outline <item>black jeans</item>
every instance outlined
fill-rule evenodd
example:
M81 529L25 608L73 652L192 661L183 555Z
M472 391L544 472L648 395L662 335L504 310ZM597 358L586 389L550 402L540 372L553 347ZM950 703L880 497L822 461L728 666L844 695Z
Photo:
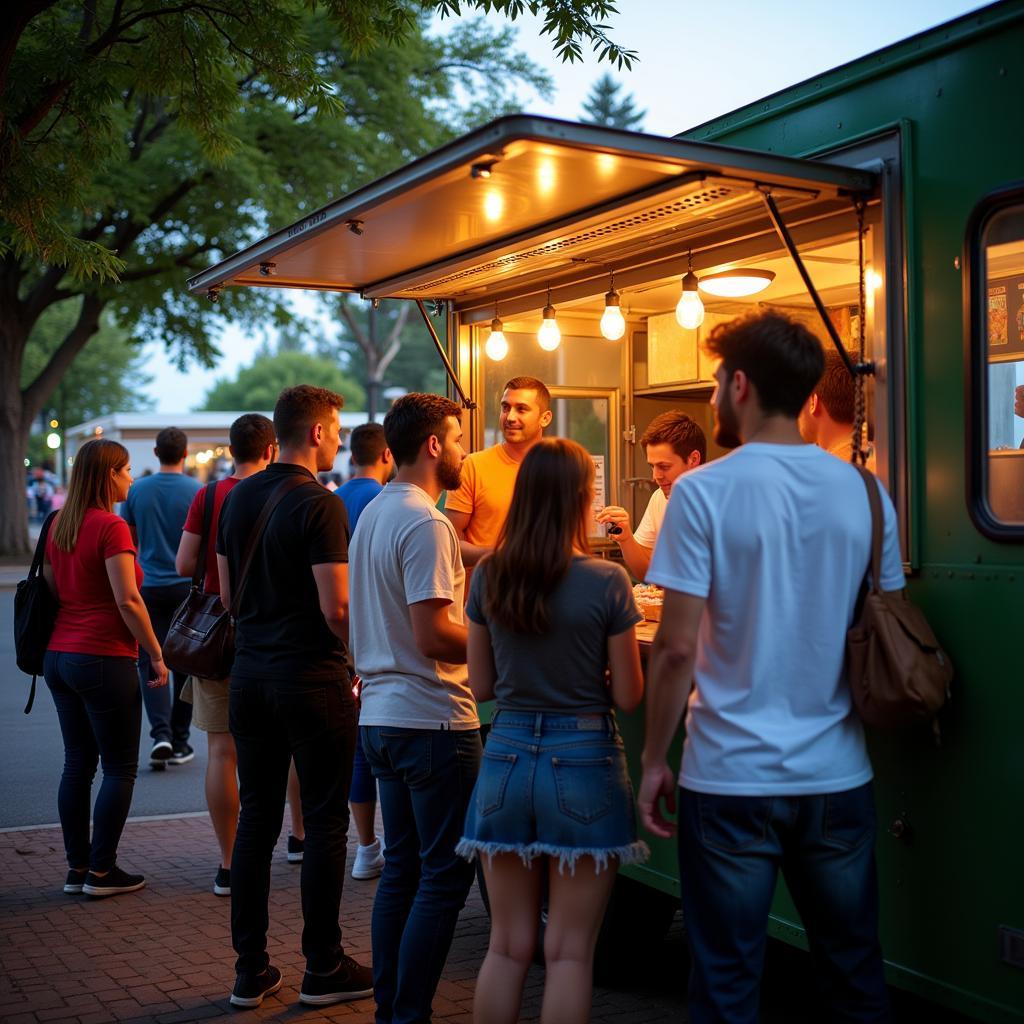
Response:
M115 865L118 843L130 808L137 771L141 716L141 704L135 662L132 658L49 651L45 656L44 676L55 703L65 748L65 761L58 794L58 809L69 867L105 872ZM98 763L102 763L103 775L93 813L93 834L90 842L90 813L91 789Z
M152 677L149 655L140 647L138 671L142 695L151 728L150 735L154 742L167 741L178 750L188 743L192 714L192 704L181 700L181 693L188 676L177 672L171 672L171 684L166 687L152 688L146 684ZM147 609L158 641L163 645L174 613L189 594L190 583L183 582L166 586L142 587L140 591Z
M281 830L290 757L294 759L300 783L305 842L301 874L301 894L303 917L302 949L309 970L326 974L338 965L342 951L339 913L345 869L349 816L347 800L352 771L358 712L348 678L319 682L301 682L288 679L267 680L233 675L230 684L229 721L237 749L241 808L231 867L231 923L237 973L257 974L269 964L266 948L271 857Z

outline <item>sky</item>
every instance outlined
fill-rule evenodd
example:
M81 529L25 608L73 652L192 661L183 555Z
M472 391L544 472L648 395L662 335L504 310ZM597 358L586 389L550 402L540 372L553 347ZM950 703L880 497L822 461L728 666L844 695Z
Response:
M520 92L523 111L578 121L585 100L595 80L608 70L646 113L642 130L671 136L765 96L985 5L955 0L863 0L845 5L808 0L618 0L619 15L610 21L610 35L623 46L638 51L639 60L630 71L617 71L589 56L583 62L565 66L555 57L550 39L540 34L541 20L526 16L515 21L519 48L552 74L557 91L549 103L530 92ZM159 342L145 346L146 369L154 378L147 391L159 412L184 412L196 407L216 377L233 377L240 366L250 363L263 337L228 327L218 341L223 357L213 371L177 370ZM434 31L444 33L452 21L436 19ZM498 28L508 21L492 14L488 18ZM311 312L313 303L299 299L303 313Z

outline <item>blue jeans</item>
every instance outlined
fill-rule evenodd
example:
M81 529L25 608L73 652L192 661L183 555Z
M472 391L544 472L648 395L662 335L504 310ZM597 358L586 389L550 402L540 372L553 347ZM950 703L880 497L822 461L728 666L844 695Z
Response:
M380 726L361 726L363 748L378 783L386 846L385 865L376 892L371 925L377 1024L420 1024L431 1020L433 997L475 872L472 866L454 853L481 761L481 745L479 729L464 731L403 729Z
M878 891L874 849L876 826L871 783L851 790L828 794L786 797L754 797L711 795L680 789L679 856L683 914L692 961L688 1003L689 1019L696 1024L756 1024L769 911L780 868L804 924L820 992L822 1020L852 1022L888 1020L888 1003L878 931Z
M345 868L349 813L347 804L357 726L357 710L348 679L315 682L231 676L229 703L230 730L236 743L241 806L231 868L231 926L237 973L257 974L269 964L266 945L272 853L281 831L290 759L294 759L300 787L305 839L300 885L303 917L302 948L309 970L327 974L337 966L343 951L339 914Z
M105 872L115 865L118 844L130 808L137 771L141 718L141 703L135 662L132 658L47 651L44 663L44 678L54 699L63 739L66 758L58 793L58 809L69 867ZM103 777L93 810L93 834L90 842L90 813L91 789L98 763L102 763Z
M149 656L141 647L138 665L139 682L150 727L150 735L154 742L163 741L170 742L177 751L188 744L192 714L192 704L180 699L188 675L171 671L169 686L153 688L147 685L152 676ZM190 583L185 582L166 586L142 587L140 592L148 611L155 634L160 644L164 643L174 613L189 594Z

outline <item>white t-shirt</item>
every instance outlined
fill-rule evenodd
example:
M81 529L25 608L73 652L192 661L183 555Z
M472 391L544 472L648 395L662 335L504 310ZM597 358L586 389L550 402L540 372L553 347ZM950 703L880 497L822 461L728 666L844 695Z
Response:
M663 523L668 499L659 486L652 494L645 512L634 534L634 538L638 544L649 549L654 549Z
M861 724L854 709L844 670L845 639L870 554L871 520L866 488L856 469L815 446L751 443L676 480L647 580L673 590L708 599L699 632L693 690L689 697L680 785L698 792L729 795L801 795L842 791L866 783L872 776ZM881 589L900 590L904 585L894 508L883 488L884 529Z
M420 729L470 729L479 727L476 703L468 686L467 665L443 663L423 656L415 645L409 605L436 598L449 599L449 619L463 624L465 575L458 538L449 520L437 509L427 493L415 485L393 482L364 507L350 545L350 635L356 671L362 680L360 724Z

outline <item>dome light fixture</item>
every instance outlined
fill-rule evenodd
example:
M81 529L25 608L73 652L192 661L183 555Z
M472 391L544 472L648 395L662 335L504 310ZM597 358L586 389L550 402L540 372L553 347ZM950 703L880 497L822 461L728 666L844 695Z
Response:
M537 335L538 344L544 351L554 351L560 346L561 333L556 320L556 312L551 302L551 291L549 286L547 290L547 303L543 309L542 315L543 319Z
M700 290L712 295L729 298L745 297L759 293L768 287L776 276L774 271L749 268L737 268L703 276L699 280Z
M504 334L502 321L498 318L497 313L491 323L491 330L485 344L485 352L488 358L494 361L502 361L507 355L510 348Z
M682 293L675 310L677 323L685 329L697 329L704 321L705 310L698 291L698 279L692 268L692 250L688 254L688 270L682 279Z
M614 272L610 273L610 289L605 296L605 308L600 323L600 329L604 338L610 341L617 341L624 335L626 325L621 309L619 293L614 289Z

